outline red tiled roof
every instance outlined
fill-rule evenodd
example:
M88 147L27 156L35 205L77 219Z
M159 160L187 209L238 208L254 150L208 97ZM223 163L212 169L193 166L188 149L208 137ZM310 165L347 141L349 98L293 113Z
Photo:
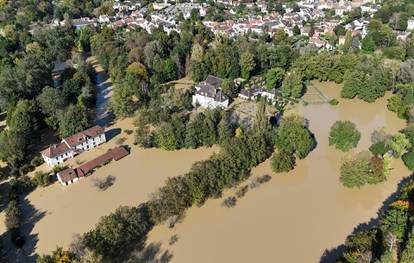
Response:
M61 155L71 150L70 149L65 143L64 143L62 142L58 144L54 144L50 146L46 149L41 152L41 153L49 158L53 158Z
M69 145L70 147L74 147L79 144L83 143L85 141L89 138L94 138L104 133L104 129L100 126L97 125L93 127L79 133L73 135L64 139Z
M76 171L73 169L72 168L68 168L58 173L61 180L65 183L66 183L78 177Z
M85 176L89 173L96 168L106 164L111 161L113 160L117 161L121 159L129 154L127 150L123 147L119 147L114 149L113 149L102 155L76 168L78 176L80 177Z
M70 168L64 170L58 173L59 176L64 183L68 182L78 177L85 177L88 173L92 172L96 168L102 166L113 160L117 161L130 154L123 146L110 150L106 153L74 169Z

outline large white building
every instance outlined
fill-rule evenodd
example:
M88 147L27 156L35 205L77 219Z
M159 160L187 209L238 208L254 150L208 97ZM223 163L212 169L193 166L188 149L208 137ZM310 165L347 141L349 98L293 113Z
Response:
M72 158L81 152L89 150L107 141L106 140L104 129L100 126L95 126L91 128L63 139L60 143L51 145L46 149L41 152L42 157L49 166L53 167L62 163L66 160Z
M199 83L196 87L196 92L192 98L192 102L194 106L200 106L204 108L226 108L229 104L229 97L224 94L221 89L221 85L223 80L217 77L209 75L205 81Z

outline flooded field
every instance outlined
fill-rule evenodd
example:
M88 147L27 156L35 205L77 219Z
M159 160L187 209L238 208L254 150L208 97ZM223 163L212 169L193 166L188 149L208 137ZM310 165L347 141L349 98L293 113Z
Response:
M163 185L167 177L178 176L188 171L194 162L206 159L214 152L218 151L217 147L192 150L183 150L171 152L155 149L143 149L132 145L134 135L127 135L124 131L133 128L132 119L125 119L117 122L112 126L108 128L110 137L117 135L108 142L90 151L86 152L64 163L75 167L85 161L97 156L118 145L121 137L124 144L132 146L131 154L118 162L113 162L99 169L90 176L64 188L57 182L45 188L38 188L27 196L22 205L26 215L30 215L30 220L35 219L28 225L30 237L23 253L28 256L32 251L41 254L51 252L58 246L67 247L72 240L73 234L77 233L81 234L93 228L101 216L108 215L121 205L137 205L148 199L149 195L159 187ZM94 180L106 177L110 175L115 177L114 184L104 191L99 190L94 184ZM43 165L40 169L48 170L47 166ZM4 233L3 221L1 221L2 226L0 230Z
M384 127L389 132L395 132L404 127L406 122L397 118L395 114L386 109L386 96L372 105L358 100L343 100L339 98L340 86L332 83L316 83L317 87L329 97L339 99L339 105L320 104L304 106L299 104L295 110L310 121L310 128L315 135L318 144L316 149L304 160L299 161L293 172L281 174L272 174L269 161L253 169L252 176L272 175L273 179L260 187L249 191L244 198L239 199L235 208L226 208L222 206L223 199L210 200L201 208L191 208L182 223L171 229L166 226L158 226L150 233L148 244L161 244L161 252L168 250L172 255L172 262L318 262L325 249L332 248L342 244L355 227L376 217L376 213L383 203L397 188L398 184L402 178L409 175L401 160L394 160L392 164L393 170L387 182L381 184L366 186L360 189L347 189L339 183L339 169L341 161L348 153L343 153L328 145L328 136L331 125L337 120L350 120L356 124L362 135L361 140L355 152L369 148L370 142L370 134L377 128ZM175 234L178 241L171 245L169 241ZM229 190L225 195L234 194L234 190Z

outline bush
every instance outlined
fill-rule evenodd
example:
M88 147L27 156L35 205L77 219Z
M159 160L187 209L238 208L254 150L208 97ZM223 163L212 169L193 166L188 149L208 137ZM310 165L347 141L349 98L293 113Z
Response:
M40 156L39 155L35 156L31 161L30 164L35 167L42 165L44 162L43 158Z
M127 129L123 131L128 135L131 135L133 132L133 130Z
M53 167L51 171L52 173L56 174L60 172L61 171L65 170L67 167L68 166L61 166L57 165Z
M20 227L21 223L21 218L22 214L19 206L17 200L11 200L8 205L8 206L5 211L5 224L8 230L9 229L16 229Z
M223 201L223 206L230 208L232 208L236 206L237 201L236 197L232 196L227 198Z
M339 104L339 101L336 99L331 99L329 102L330 105L335 106Z
M270 175L265 175L261 176L257 178L257 182L261 184L269 182L272 178Z
M243 197L248 191L249 188L248 185L246 185L242 187L236 192L236 197L239 198Z
M25 164L20 168L20 172L23 174L27 174L32 171L34 171L35 167L33 165L29 164Z
M412 150L410 151L405 153L402 157L402 159L405 165L409 170L413 171L414 169L414 151Z
M50 176L46 173L43 173L39 171L37 172L36 172L33 178L33 179L39 187L40 186L44 187L49 185L52 181Z
M360 132L356 129L356 125L349 121L338 121L333 124L330 131L329 140L329 145L335 145L336 148L344 151L348 151L351 149L356 147L359 141L361 136Z
M296 158L293 154L277 152L273 156L271 160L271 165L273 172L278 173L284 172L288 172L294 169L296 162Z

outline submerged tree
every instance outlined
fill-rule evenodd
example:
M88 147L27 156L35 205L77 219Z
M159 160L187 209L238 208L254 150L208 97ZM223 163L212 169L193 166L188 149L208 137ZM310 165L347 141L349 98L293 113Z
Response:
M357 129L355 124L349 121L336 121L332 126L330 131L329 140L329 145L335 145L336 148L344 151L348 151L351 149L356 147L360 139L361 135Z

